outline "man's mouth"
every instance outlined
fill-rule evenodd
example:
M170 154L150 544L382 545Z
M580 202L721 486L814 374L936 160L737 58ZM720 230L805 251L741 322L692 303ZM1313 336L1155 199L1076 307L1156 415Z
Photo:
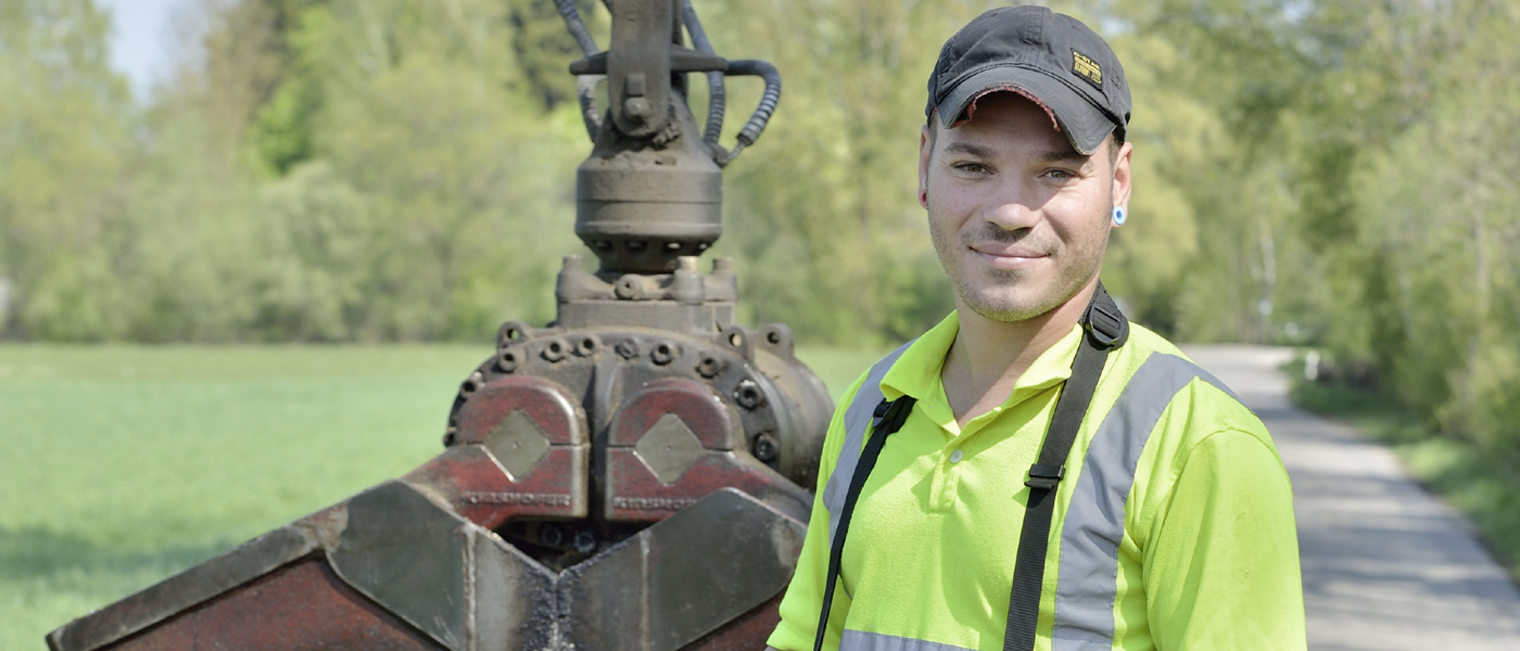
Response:
M1025 267L1049 256L1045 251L1025 246L1013 245L991 242L973 244L969 247L980 259L994 267L1006 269L1016 269Z

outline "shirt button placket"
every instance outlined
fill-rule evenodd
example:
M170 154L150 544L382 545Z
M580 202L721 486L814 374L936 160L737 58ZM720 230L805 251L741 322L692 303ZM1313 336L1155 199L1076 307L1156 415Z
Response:
M964 457L964 452L960 449L955 449L945 458L947 462L941 466L939 470L941 489L938 496L937 510L949 510L954 508L958 483L958 477L960 470L959 463Z

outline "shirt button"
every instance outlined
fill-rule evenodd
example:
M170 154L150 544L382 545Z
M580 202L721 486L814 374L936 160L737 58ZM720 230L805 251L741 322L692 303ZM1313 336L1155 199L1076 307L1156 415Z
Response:
M957 463L962 460L963 456L963 450L958 449L953 451L949 457L949 461L952 463Z

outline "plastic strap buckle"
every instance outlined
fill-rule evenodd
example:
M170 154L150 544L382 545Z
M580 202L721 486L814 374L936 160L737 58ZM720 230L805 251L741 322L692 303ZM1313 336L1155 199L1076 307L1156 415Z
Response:
M1064 467L1061 465L1036 463L1031 466L1029 472L1030 479L1026 481L1025 485L1031 488L1037 488L1047 490L1054 490L1064 476Z
M1115 305L1107 301L1094 301L1090 307L1088 314L1088 331L1096 343L1103 348L1113 347L1121 341L1125 335L1124 318Z

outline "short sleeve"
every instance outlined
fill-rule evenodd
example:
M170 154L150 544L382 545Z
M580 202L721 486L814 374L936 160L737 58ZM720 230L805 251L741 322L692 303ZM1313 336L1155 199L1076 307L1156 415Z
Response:
M1173 486L1164 517L1145 549L1145 587L1152 635L1158 649L1263 650L1306 649L1306 636L1301 577L1291 489L1287 474L1275 452L1252 433L1228 429L1203 438L1189 453Z

